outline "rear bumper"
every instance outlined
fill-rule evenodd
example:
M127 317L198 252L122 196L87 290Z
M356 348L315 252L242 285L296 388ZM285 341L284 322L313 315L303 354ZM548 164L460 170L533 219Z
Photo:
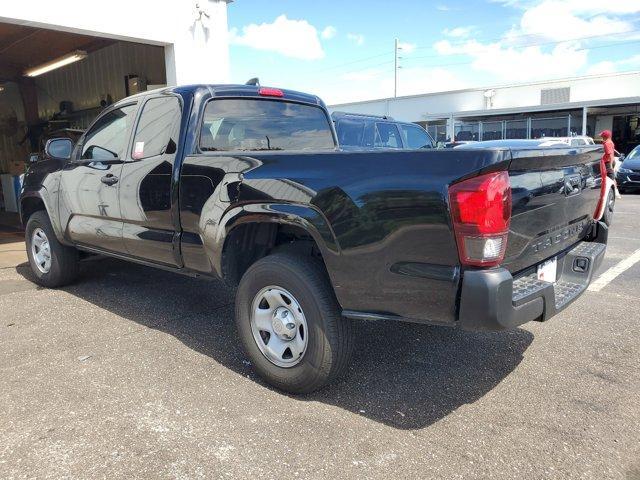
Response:
M462 329L477 331L497 331L513 328L533 320L545 321L564 309L586 290L604 257L607 239L607 227L599 221L597 238L591 242L580 242L563 254L558 256L558 281L554 284L537 280L536 268L528 270L514 279L509 271L503 268L469 271L463 273L458 323Z

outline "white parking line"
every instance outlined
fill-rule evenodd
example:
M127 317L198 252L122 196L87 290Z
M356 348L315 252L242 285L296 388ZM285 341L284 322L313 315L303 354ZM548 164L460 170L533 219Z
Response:
M640 260L640 249L638 249L628 257L624 259L606 271L595 281L588 287L588 291L598 292L618 276L631 267Z

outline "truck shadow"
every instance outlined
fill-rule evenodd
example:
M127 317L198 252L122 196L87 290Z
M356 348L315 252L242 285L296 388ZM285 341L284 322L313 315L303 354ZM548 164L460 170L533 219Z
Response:
M392 427L402 429L421 429L441 419L461 406L477 401L489 392L516 368L533 339L533 334L521 329L497 334L464 332L449 328L379 322L361 322L356 325L357 337L354 358L345 377L337 383L317 393L300 397L291 397L297 401L316 401L337 406ZM83 262L80 281L63 289L69 293L140 325L170 334L189 348L208 356L236 373L247 376L268 388L255 374L245 358L237 339L233 318L233 291L220 283L184 277L171 273L110 259L98 259ZM31 281L32 276L27 263L16 268L19 274Z

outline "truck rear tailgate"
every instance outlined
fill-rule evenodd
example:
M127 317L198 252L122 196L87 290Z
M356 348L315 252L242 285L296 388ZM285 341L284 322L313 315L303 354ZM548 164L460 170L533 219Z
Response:
M461 328L473 330L498 330L512 328L532 320L547 320L563 309L584 292L593 278L605 254L608 228L600 222L594 229L593 215L599 203L602 180L600 172L601 147L588 147L579 150L572 148L544 149L513 149L508 171L512 195L512 212L504 259L497 268L481 269L467 269L463 271L458 321ZM551 267L539 276L538 268L542 262Z
M579 149L568 147L566 148L513 150L509 173L512 192L512 214L505 257L502 266L515 274L564 251L585 237L591 227L593 218L600 196L601 179L599 162L602 154L600 147L590 147Z

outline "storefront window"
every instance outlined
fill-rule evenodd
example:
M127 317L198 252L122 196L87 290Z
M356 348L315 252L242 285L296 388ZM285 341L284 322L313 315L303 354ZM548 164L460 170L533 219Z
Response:
M505 123L505 139L527 139L527 120L507 120Z
M582 135L582 115L571 114L570 135ZM596 120L594 116L588 116L587 119L586 135L592 137L593 137L595 133L595 124Z
M474 122L472 123L461 123L455 125L455 141L479 141L479 122Z
M435 142L444 142L448 141L447 128L446 124L433 124L427 126L426 129Z
M535 118L531 120L531 138L558 137L564 137L568 136L568 117L547 118Z
M482 141L491 140L499 140L503 138L503 131L502 133L503 122L482 122Z

